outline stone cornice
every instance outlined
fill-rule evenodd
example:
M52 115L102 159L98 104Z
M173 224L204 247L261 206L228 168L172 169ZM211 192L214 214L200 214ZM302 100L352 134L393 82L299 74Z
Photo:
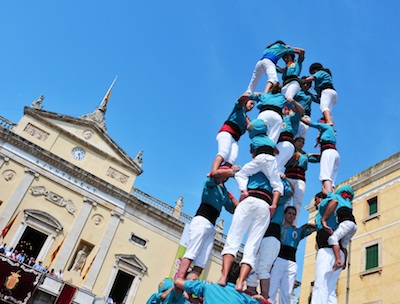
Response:
M72 164L44 149L5 128L0 126L0 140L2 140L29 154L34 155L39 159L50 165L60 169L69 175L82 181L124 203L128 205L136 206L134 208L149 209L155 209L155 208L133 196L133 195L122 190L112 185L100 178ZM172 221L176 223L176 219L169 219Z
M35 109L31 107L24 107L24 114L32 117L46 125L58 131L64 135L70 138L91 150L113 161L130 170L132 170L138 175L143 174L143 169L128 155L108 136L108 134L93 122L80 118L76 118L69 116L41 110ZM102 150L86 141L68 132L62 128L52 123L45 119L46 118L67 122L76 125L80 125L92 128L118 153L126 162L125 163L118 159L106 153Z
M390 157L367 169L358 174L355 175L341 183L338 186L345 184L351 185L354 190L359 190L365 186L370 184L400 169L400 151Z

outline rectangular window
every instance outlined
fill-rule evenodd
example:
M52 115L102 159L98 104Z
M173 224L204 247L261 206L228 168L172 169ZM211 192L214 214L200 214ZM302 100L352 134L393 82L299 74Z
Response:
M366 266L365 270L367 270L375 268L379 266L379 250L378 244L377 244L367 247L366 248Z
M368 203L369 211L369 215L373 215L377 213L378 211L378 204L377 197L374 197L372 198L367 201Z

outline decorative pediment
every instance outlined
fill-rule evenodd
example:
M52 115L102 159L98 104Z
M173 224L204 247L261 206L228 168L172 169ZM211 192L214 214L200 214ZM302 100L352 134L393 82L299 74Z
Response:
M34 209L28 209L24 210L25 217L30 217L35 219L40 222L44 223L49 226L53 227L57 231L59 231L63 230L63 227L59 221L51 215L43 211L38 210Z
M135 255L134 255L117 254L116 256L118 267L122 269L131 270L130 272L134 272L143 274L147 271L148 267Z
M142 155L143 151L139 152L140 156L133 159L120 148L111 138L108 134L93 121L82 118L78 118L47 111L36 109L32 107L25 107L24 114L33 118L41 123L46 125L52 129L65 135L76 141L76 143L116 162L121 165L134 171L137 176L143 172L141 168L142 162ZM37 138L43 141L49 136L44 130L32 123L30 123L24 131Z

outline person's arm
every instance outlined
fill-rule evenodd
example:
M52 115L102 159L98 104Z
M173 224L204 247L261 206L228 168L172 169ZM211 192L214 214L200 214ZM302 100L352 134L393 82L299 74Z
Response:
M270 217L271 219L274 215L279 201L280 196L280 192L278 191L274 191L273 194L273 198L272 203L270 207Z
M276 71L279 73L283 73L283 72L286 68L285 66L284 68L278 65L276 65Z
M257 101L260 101L260 98L262 94L261 92L255 92L249 95L249 99L259 102Z
M311 82L315 80L315 77L314 76L310 76L302 80L304 84L305 83Z
M337 200L331 200L328 204L328 205L321 219L321 223L325 230L329 232L331 234L333 233L333 229L327 225L326 220L332 215L335 210L337 206L338 202Z
M302 238L303 238L309 235L316 230L316 226L315 223L307 223L302 226L301 225L302 233Z
M288 197L292 197L294 195L294 191L295 189L294 185L290 180L285 177L284 179L285 179L290 186L291 190L289 194L290 195L287 195ZM285 192L285 197L286 195L286 194Z
M161 301L162 301L167 297L170 292L171 292L172 288L171 288L167 290L162 293L160 297Z
M186 280L183 278L179 277L175 279L174 283L175 287L180 288L178 289L184 290L184 284Z
M305 52L306 51L302 48L296 47L292 47L295 53L296 53L300 55L304 56Z
M287 97L288 102L292 103L294 106L295 111L302 115L306 112L305 111L303 107L300 103L293 99L294 98L289 97L288 99Z
M228 193L229 197L234 207L235 209L239 203L239 202L229 191Z
M309 118L302 117L301 120L304 124L309 125L310 125L311 121Z
M226 178L233 177L236 172L239 171L240 166L233 166L230 168L220 168L211 173L210 176L214 178Z

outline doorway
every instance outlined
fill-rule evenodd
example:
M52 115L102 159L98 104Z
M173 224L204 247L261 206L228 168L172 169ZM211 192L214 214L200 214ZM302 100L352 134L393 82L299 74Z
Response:
M20 253L23 249L24 251L28 257L33 257L36 259L46 240L48 236L47 235L32 228L28 226L27 226L20 239L16 247L16 251L17 249Z
M119 269L115 279L110 293L109 296L116 304L122 304L126 303L124 302L128 294L128 292L132 284L134 277L135 276L126 273L120 270Z

